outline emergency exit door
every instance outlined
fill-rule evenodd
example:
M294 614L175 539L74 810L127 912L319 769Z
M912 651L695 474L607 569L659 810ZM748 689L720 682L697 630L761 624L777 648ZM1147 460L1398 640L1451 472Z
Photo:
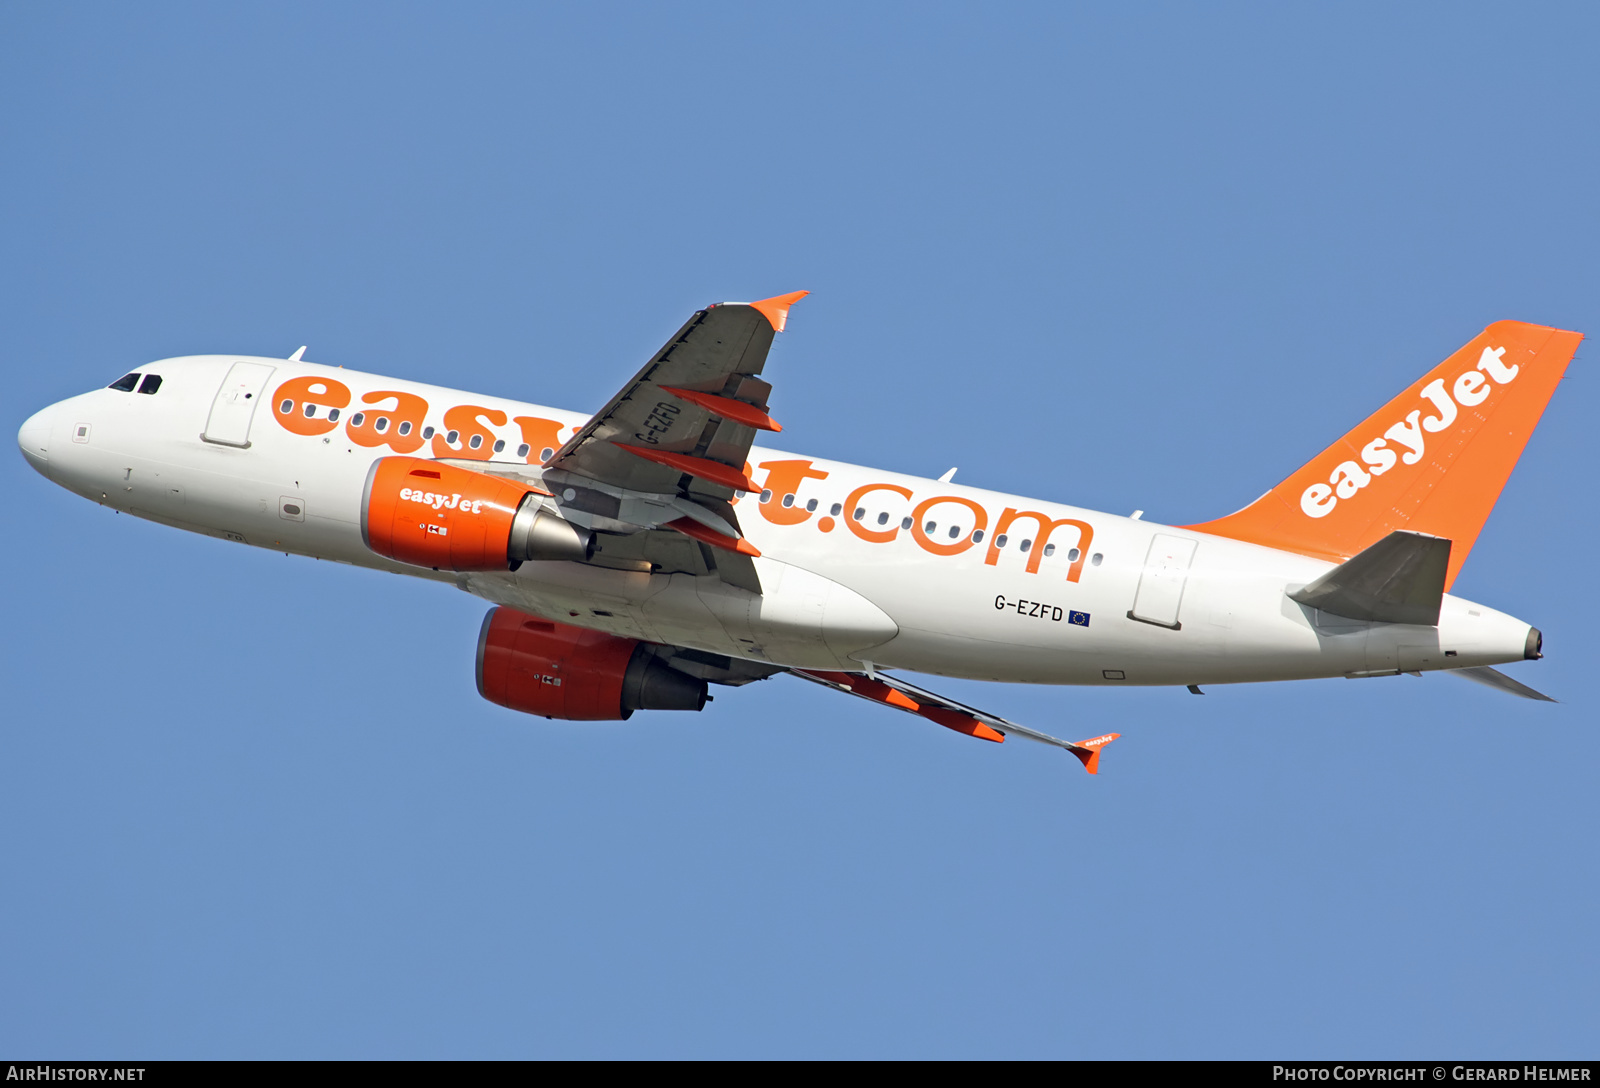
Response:
M1197 546L1197 541L1158 533L1151 543L1129 618L1174 629L1181 629L1179 610L1191 562Z

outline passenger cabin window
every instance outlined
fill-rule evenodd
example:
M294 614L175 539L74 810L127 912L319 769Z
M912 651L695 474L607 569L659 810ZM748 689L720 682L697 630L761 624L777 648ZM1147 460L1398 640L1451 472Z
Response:
M808 512L813 512L817 509L818 501L814 498L807 501L805 508Z
M842 509L842 505L838 503L833 503L830 508L830 514L835 517L840 516Z
M528 444L524 443L517 446L516 456L520 458L527 458L531 448Z
M108 388L126 392L132 392L141 376L137 371L126 375L109 385Z
M162 382L161 376L153 374L147 374L139 388L139 393L153 395L158 391Z

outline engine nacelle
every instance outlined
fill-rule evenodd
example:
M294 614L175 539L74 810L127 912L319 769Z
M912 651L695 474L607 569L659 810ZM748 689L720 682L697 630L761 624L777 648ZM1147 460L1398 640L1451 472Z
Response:
M476 675L479 693L490 701L517 711L568 720L626 720L634 710L701 710L707 699L707 683L678 671L660 661L650 644L542 619L499 606L485 616L477 648Z
M482 571L513 569L525 560L583 560L593 552L592 533L573 525L544 507L540 494L529 484L419 458L398 456L378 459L369 471L361 506L361 527L365 544L377 554L403 562L441 570Z

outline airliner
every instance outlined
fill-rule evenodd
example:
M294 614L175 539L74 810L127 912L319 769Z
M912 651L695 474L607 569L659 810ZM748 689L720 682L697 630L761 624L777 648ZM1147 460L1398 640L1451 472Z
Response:
M598 413L578 413L308 362L302 348L286 359L217 354L165 359L39 411L22 424L17 440L28 463L50 481L111 509L224 540L450 583L491 603L475 648L478 692L501 707L553 719L617 722L640 710L702 710L711 685L737 687L784 673L989 742L1016 736L1071 751L1092 774L1115 732L1072 742L939 695L904 678L905 672L1013 683L1182 686L1449 671L1527 698L1548 698L1493 667L1542 656L1542 634L1524 621L1448 592L1581 339L1581 334L1512 320L1495 323L1245 509L1198 525L1173 526L960 485L757 446L757 434L777 435L764 363L802 291L748 303L718 303L695 313Z

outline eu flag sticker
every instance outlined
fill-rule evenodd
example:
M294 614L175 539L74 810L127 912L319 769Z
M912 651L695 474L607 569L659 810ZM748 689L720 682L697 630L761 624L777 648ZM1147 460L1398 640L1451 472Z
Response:
M1079 611L1069 611L1068 620L1069 624L1087 627L1090 625L1090 613Z

